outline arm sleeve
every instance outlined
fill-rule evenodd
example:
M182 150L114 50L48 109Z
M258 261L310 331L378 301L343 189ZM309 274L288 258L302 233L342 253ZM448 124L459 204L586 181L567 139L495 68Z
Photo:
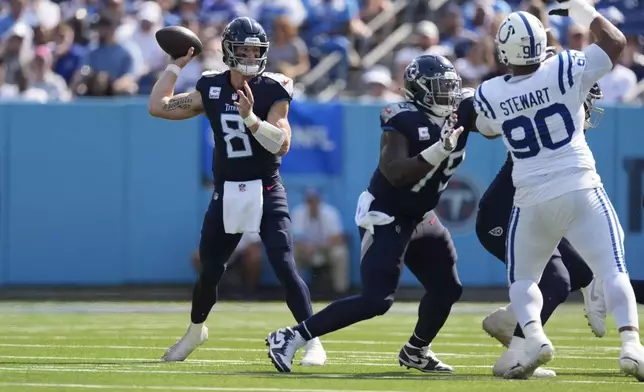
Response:
M488 84L484 83L478 87L474 95L473 103L473 107L477 116L476 121L476 128L481 135L492 137L501 134L501 130L495 128L492 120L496 119L496 116L492 108L482 91L483 86Z

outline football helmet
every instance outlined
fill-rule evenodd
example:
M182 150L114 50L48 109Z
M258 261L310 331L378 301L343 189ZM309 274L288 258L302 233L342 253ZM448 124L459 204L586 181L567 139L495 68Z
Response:
M404 91L406 98L412 101L424 109L426 113L439 117L446 117L451 115L457 108L461 100L461 90L462 82L451 62L445 57L437 55L423 55L414 59L406 68L404 79Z
M264 71L266 66L269 43L266 32L260 24L253 19L246 17L239 17L232 20L224 29L222 36L223 61L229 68L237 71L247 76L255 76L260 74Z

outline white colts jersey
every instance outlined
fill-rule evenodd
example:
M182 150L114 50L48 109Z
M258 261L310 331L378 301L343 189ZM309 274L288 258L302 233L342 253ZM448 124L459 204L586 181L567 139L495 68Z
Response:
M514 160L513 181L516 188L515 203L518 207L533 205L579 189L602 187L601 180L595 169L595 161L586 141L584 131L585 113L583 105L586 96L594 83L612 69L612 62L605 52L596 45L591 45L582 52L570 50L546 59L533 74L518 77L500 76L484 82L475 93L475 108L477 112L477 127L480 133L490 136L501 135Z

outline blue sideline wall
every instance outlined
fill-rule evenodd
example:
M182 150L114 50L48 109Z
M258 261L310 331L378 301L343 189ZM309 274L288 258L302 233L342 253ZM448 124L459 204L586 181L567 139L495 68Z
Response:
M154 119L147 114L145 102L138 100L101 100L62 105L0 104L0 285L37 284L105 285L131 283L188 283L195 278L188 258L198 242L200 224L211 193L202 186L202 158L201 119L173 122ZM644 109L625 108L607 108L600 128L587 134L606 188L617 210L626 234L627 260L632 277L644 278L644 235L642 231L642 173L644 169ZM503 265L487 254L479 244L473 231L476 202L504 161L505 151L501 141L490 141L473 134L469 140L466 159L453 179L440 207L441 216L451 230L459 253L459 273L466 286L493 286L506 285ZM285 175L291 208L302 200L302 191L309 185L318 185L326 199L340 208L346 229L352 236L352 280L359 283L358 241L353 219L356 199L367 184L377 160L379 138L378 107L346 104L343 111L342 148L342 170L340 176L308 175ZM269 266L264 267L264 280L268 285L276 283ZM416 285L414 278L406 270L402 285Z

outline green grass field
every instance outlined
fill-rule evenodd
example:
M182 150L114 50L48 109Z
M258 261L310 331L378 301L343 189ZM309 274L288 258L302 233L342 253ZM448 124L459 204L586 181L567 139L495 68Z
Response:
M613 328L604 339L595 339L586 325L581 304L568 305L559 309L546 329L557 350L557 355L550 367L558 372L558 377L550 380L506 381L491 377L491 366L502 350L480 327L483 317L499 304L458 304L447 323L432 348L443 361L455 367L455 375L430 375L399 367L395 357L411 332L416 321L416 303L396 304L388 314L321 338L328 354L328 364L320 368L303 368L296 365L292 374L277 374L267 357L264 338L271 330L292 324L291 315L282 303L220 303L209 319L210 339L184 363L163 363L159 361L165 349L183 334L187 326L189 305L185 303L0 303L0 392L53 391L226 391L288 392L373 391L546 391L644 391L644 386L618 372L619 338Z

